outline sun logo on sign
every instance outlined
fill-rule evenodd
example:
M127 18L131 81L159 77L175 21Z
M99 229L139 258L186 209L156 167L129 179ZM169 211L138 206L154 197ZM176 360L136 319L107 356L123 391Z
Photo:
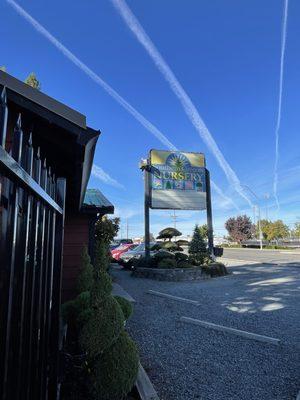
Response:
M178 173L183 171L186 167L190 166L190 163L188 159L184 154L180 153L172 153L167 157L166 164L173 168Z

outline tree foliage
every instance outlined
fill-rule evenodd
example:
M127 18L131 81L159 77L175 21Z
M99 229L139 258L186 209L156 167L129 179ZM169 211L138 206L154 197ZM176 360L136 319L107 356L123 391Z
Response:
M296 237L300 237L300 222L296 222L298 223L295 223L293 232Z
M120 224L120 218L113 218L111 219L106 216L104 216L98 220L95 225L95 232L96 240L101 240L108 244L112 241L117 234L119 230Z
M34 72L33 72L28 75L24 82L30 86L38 90L41 90L41 85Z
M192 254L202 253L206 253L206 244L203 237L201 233L198 225L196 223L194 230L192 239L189 245L189 253Z
M207 224L202 224L204 225L199 226L199 231L203 239L207 239L208 237L208 229Z
M243 216L238 216L235 218L233 217L228 219L225 224L225 228L226 228L231 238L239 243L246 240L250 239L253 235L255 231L255 227L252 223L250 218L246 215L241 215Z
M171 240L174 237L181 236L182 234L180 231L172 227L168 227L166 228L165 228L159 232L159 237L158 235L157 239L167 239Z

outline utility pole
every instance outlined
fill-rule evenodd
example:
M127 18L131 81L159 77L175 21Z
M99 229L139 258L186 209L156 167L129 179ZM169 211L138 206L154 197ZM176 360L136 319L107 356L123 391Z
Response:
M128 235L129 230L128 221L128 217L126 220L126 237L128 240L129 237L129 233Z
M258 197L252 189L246 185L243 184L242 186L248 189L251 194L257 199L258 217L258 226L259 232L260 250L264 249L263 248L263 237L261 227L261 213L259 203L259 199Z
M264 197L266 200L266 204L265 208L266 214L266 220L270 219L268 217L268 201L270 197L270 194L268 193L267 192L264 196Z
M171 219L173 219L174 227L176 230L176 224L178 217L176 215L175 210L173 210L173 215L171 215Z

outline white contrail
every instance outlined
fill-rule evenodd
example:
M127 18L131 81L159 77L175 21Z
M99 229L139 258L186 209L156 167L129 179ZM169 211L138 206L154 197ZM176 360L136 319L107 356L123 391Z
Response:
M138 40L146 50L151 58L170 86L175 95L177 96L181 103L185 112L204 142L211 151L217 160L219 164L225 173L228 180L234 188L248 203L252 208L253 204L245 192L236 174L227 162L214 139L209 131L190 98L181 85L173 72L161 55L145 31L124 0L110 0L129 28L134 34Z
M115 179L113 178L107 173L99 166L95 164L93 164L91 172L91 174L106 184L107 184L114 187L124 189L124 186Z
M65 56L86 74L90 78L99 85L132 115L151 133L165 146L169 149L176 151L177 149L174 144L170 142L168 138L157 128L131 105L99 76L80 60L47 30L18 4L13 0L6 0L16 11L40 33L44 36ZM112 178L99 167L93 165L92 173L104 182L109 183L115 186L120 184ZM213 181L211 181L213 188L227 200L227 196L222 191ZM229 201L233 202L230 198Z
M277 115L277 119L275 131L275 158L274 171L273 190L274 196L276 203L278 212L280 210L280 206L277 193L278 181L278 173L279 151L279 131L281 122L282 104L283 79L284 67L285 52L286 46L287 26L288 10L288 0L284 0L284 5L282 26L281 43L280 67L279 88L278 111Z
M240 211L240 209L236 203L230 198L224 194L220 187L216 185L214 181L211 180L211 185L212 189L214 189L220 197L221 197L226 201L229 203L230 203L238 210L236 211Z
M171 143L163 133L159 131L156 127L141 114L118 93L99 76L94 72L85 64L81 61L37 21L13 0L6 0L15 10L35 28L38 32L44 36L62 53L88 76L99 85L112 97L130 113L137 120L160 141L169 148L175 149Z

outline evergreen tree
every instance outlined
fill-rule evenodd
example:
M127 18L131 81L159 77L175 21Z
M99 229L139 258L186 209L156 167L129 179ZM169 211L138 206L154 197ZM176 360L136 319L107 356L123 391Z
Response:
M41 85L36 76L34 72L30 73L28 77L25 79L25 83L34 88L38 90L41 90Z
M77 284L79 293L91 290L92 287L94 282L94 269L91 263L91 260L86 246L84 246L81 255L81 270L78 278L78 282Z
M201 233L199 226L196 224L193 235L192 241L190 242L189 249L189 253L192 254L205 253L207 252L206 248L206 244Z

